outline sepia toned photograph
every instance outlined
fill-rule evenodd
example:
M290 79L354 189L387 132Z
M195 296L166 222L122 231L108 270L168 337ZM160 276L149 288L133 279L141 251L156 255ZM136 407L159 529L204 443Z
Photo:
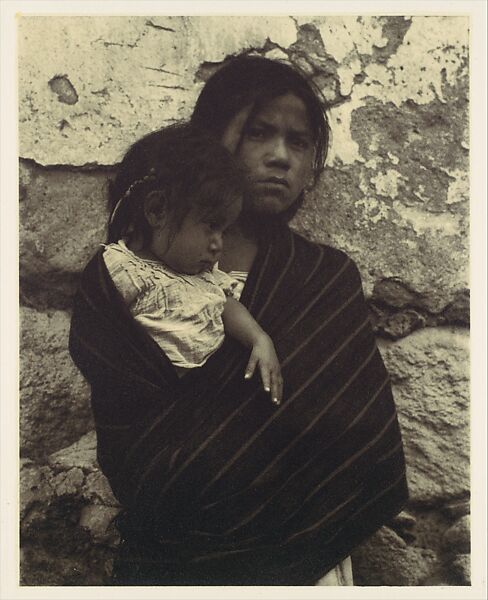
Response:
M327 2L309 16L299 14L139 14L63 14L61 2L57 14L18 13L15 19L18 122L19 498L19 586L148 586L288 586L464 588L472 587L472 412L477 399L472 391L470 336L470 252L472 17L467 13L327 12Z

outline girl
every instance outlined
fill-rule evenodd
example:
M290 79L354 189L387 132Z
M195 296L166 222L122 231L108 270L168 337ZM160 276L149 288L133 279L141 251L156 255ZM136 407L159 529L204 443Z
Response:
M271 337L278 351L286 385L280 407L262 401L257 382L241 380L247 357L240 345L227 338L221 348L201 367L179 380L161 361L161 353L137 333L133 322L115 302L98 253L85 269L72 314L70 354L92 385L99 463L124 511L116 526L122 536L112 576L114 585L303 585L352 583L350 553L403 508L408 497L401 436L389 379L375 341L357 267L343 251L309 241L293 231L287 223L303 200L305 189L319 177L327 151L327 122L320 99L305 78L291 66L259 57L242 56L230 60L205 82L191 120L223 143L245 167L252 191L244 196L242 213L226 235L220 266L229 272L240 271L249 273L240 299ZM116 190L118 198L148 170L141 169Z
M155 131L134 144L121 163L118 176L111 190L111 196L118 198L109 223L108 243L103 254L104 262L115 285L136 321L142 325L170 359L180 377L191 369L202 366L223 343L224 331L252 350L245 374L247 380L259 366L265 390L271 393L272 401L277 404L281 402L282 386L279 364L272 341L233 294L238 294L239 282L217 268L217 261L221 253L224 233L236 220L241 209L247 182L231 155L217 142L187 124Z

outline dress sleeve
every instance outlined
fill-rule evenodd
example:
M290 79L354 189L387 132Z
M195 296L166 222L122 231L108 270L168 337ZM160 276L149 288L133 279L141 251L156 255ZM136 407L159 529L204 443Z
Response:
M103 253L103 259L110 275L116 288L123 298L127 306L131 306L137 298L143 291L143 282L137 271L136 266L132 264L130 258L123 252L118 249L116 245L107 245Z
M234 290L239 283L236 279L232 277L228 274L222 271L215 266L212 272L212 275L216 285L222 289L224 293L227 297L233 297Z

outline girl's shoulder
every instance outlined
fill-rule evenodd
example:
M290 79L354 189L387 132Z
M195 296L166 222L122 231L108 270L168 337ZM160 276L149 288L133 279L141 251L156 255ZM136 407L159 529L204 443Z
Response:
M306 274L307 270L314 265L316 277L321 273L324 278L330 278L334 273L341 272L343 276L342 280L347 281L352 285L362 284L360 271L354 259L347 253L343 250L330 245L309 240L293 230L295 254L295 265Z
M313 241L306 238L301 234L293 230L291 230L295 245L300 254L308 255L312 257L320 253L324 254L327 258L328 262L346 263L350 263L355 266L355 263L351 257L344 251L336 247L326 244Z

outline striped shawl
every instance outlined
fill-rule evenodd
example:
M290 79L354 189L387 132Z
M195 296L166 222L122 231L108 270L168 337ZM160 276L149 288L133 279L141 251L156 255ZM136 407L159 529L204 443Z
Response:
M311 585L402 509L407 497L403 448L388 376L374 341L357 268L345 254L330 247L313 244L284 227L276 227L263 241L240 299L274 340L284 377L284 400L277 408L262 390L258 376L249 381L242 379L249 352L229 338L204 366L179 379L165 354L131 316L113 285L99 251L85 269L74 307L70 337L70 355L91 385L98 442L98 461L115 494L125 508L118 522L123 540L115 570L115 583L165 585Z

